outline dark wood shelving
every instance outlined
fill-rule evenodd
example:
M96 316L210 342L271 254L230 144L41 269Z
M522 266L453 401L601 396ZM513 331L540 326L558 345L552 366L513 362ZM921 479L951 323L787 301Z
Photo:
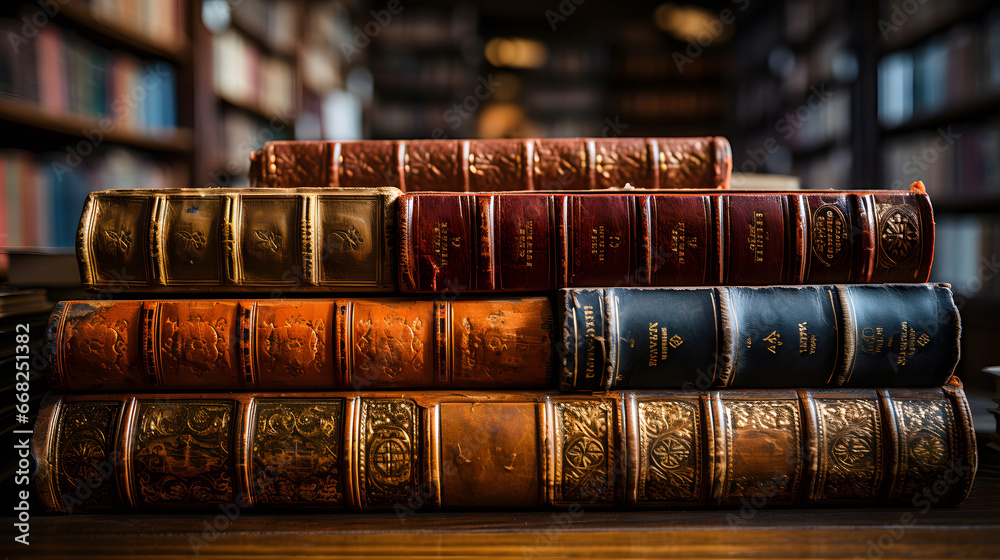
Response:
M934 210L939 213L967 213L982 214L987 213L1000 214L1000 194L990 194L970 197L938 197L932 198L932 202Z
M219 100L226 105L248 112L263 119L268 120L275 118L281 119L288 116L266 109L258 104L237 99L223 93L215 92Z
M898 126L890 128L879 128L884 136L889 136L907 133L949 124L958 121L978 119L986 115L994 115L1000 113L1000 95L994 95L955 106L949 107L930 115L919 115Z
M957 2L952 5L957 6L956 11L949 15L937 19L917 30L900 35L895 39L880 43L878 53L881 57L896 51L902 50L916 45L963 22L972 21L989 9L997 6L996 2L977 0L967 3Z
M791 148L791 151L794 157L799 160L806 160L825 155L834 149L841 146L850 147L849 139L839 138L829 138L811 144L807 146Z
M90 36L104 43L134 51L144 55L167 59L172 62L183 64L189 59L191 51L189 41L185 38L173 43L165 43L153 41L138 31L127 28L115 22L104 21L92 15L89 7L79 0L71 0L60 7L59 14L75 24L91 31Z
M241 16L239 12L234 10L231 15L231 26L264 50L269 54L275 55L290 59L294 59L297 55L296 49L288 49L272 44L270 40L258 30L248 23L245 17Z
M0 120L21 124L46 132L81 138L87 133L93 134L93 131L101 131L102 141L126 145L145 150L164 152L187 152L193 148L192 131L186 128L178 128L162 135L146 132L126 130L118 123L109 131L102 131L101 124L102 118L65 113L57 115L34 104L7 97L0 96Z

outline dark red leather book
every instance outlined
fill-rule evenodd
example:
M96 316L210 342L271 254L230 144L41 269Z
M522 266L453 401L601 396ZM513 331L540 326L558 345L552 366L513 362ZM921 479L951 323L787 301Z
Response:
M394 186L404 191L460 191L580 190L624 187L627 183L639 188L658 189L700 188L707 189L728 189L732 167L731 146L723 137L694 137L690 138L612 138L437 140L372 140L341 142L319 141L272 141L250 156L250 185L257 187L355 187Z
M908 190L764 192L691 191L664 193L633 191L564 193L422 193L402 195L398 200L399 289L410 292L527 291L571 287L744 285L845 283L924 282L928 278L934 248L934 223L931 205L922 183L916 183Z

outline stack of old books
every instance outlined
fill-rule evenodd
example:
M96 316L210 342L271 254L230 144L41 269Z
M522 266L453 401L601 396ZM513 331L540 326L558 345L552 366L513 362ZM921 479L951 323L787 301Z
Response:
M78 232L78 253L84 284L101 297L58 304L46 332L50 385L65 393L49 396L35 425L36 485L44 504L56 511L267 508L388 509L403 515L422 508L739 506L743 516L771 504L957 503L967 495L975 470L976 450L968 403L953 373L959 357L960 318L947 285L927 284L935 239L931 205L921 183L906 191L728 191L732 164L728 141L718 138L320 142L272 142L252 157L252 189L107 190L89 196Z

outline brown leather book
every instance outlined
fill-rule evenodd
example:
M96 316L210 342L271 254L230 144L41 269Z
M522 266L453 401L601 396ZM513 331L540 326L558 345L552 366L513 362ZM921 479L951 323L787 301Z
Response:
M976 470L975 436L968 403L960 386L927 389L689 391L645 393L613 392L587 396L532 392L508 393L350 393L151 395L53 395L41 405L32 446L38 465L34 480L41 502L50 510L68 512L124 510L141 511L193 509L233 512L282 508L326 510L393 510L402 517L424 508L536 508L745 506L823 504L896 504L918 508L959 503L967 496Z
M48 378L51 388L76 391L207 390L307 390L437 388L546 388L553 385L551 302L546 298L442 301L375 299L107 301L74 301L57 303L46 332L45 353L49 358Z
M555 356L562 390L581 391L624 389L835 387L934 387L948 381L959 359L960 318L948 286L938 284L694 288L634 288L564 289L555 318L548 298L435 301L417 299L68 301L59 303L51 315L45 338L49 386L64 391L115 391L415 389L456 388L511 389L553 388Z
M929 276L934 244L934 223L931 205L922 183L915 183L910 190L769 192L681 191L662 194L638 191L571 193L490 193L476 194L430 193L405 194L399 197L399 289L409 292L518 291L547 290L562 287L744 285L851 283L924 282Z
M657 189L700 188L707 189L728 188L732 169L731 146L723 137L694 137L690 138L613 138L444 140L375 140L340 142L318 141L272 141L250 156L250 185L257 187L347 187L394 186L404 191L456 191L460 192L621 188L628 183L635 187Z
M395 289L396 266L395 245L391 236L395 228L397 188L354 189L347 191L314 188L263 190L216 188L210 189L145 189L100 191L89 194L78 229L77 252L83 287L112 294L130 289L142 291L273 290L275 295L300 290L386 291Z

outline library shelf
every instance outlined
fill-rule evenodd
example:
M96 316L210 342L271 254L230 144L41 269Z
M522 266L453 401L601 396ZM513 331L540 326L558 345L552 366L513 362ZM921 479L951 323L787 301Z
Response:
M121 124L113 123L110 127L106 124L102 127L103 118L94 117L69 113L55 114L34 104L7 97L0 96L0 120L22 124L40 131L82 138L100 133L102 141L125 145L149 151L182 153L192 150L192 130L185 128L175 128L164 134L157 134L123 129Z
M61 6L59 14L81 27L90 31L90 35L97 38L103 42L135 51L141 54L165 59L178 64L187 64L192 53L188 39L182 38L170 43L154 40L147 37L141 32L116 23L95 17L88 6L80 0L71 0Z

